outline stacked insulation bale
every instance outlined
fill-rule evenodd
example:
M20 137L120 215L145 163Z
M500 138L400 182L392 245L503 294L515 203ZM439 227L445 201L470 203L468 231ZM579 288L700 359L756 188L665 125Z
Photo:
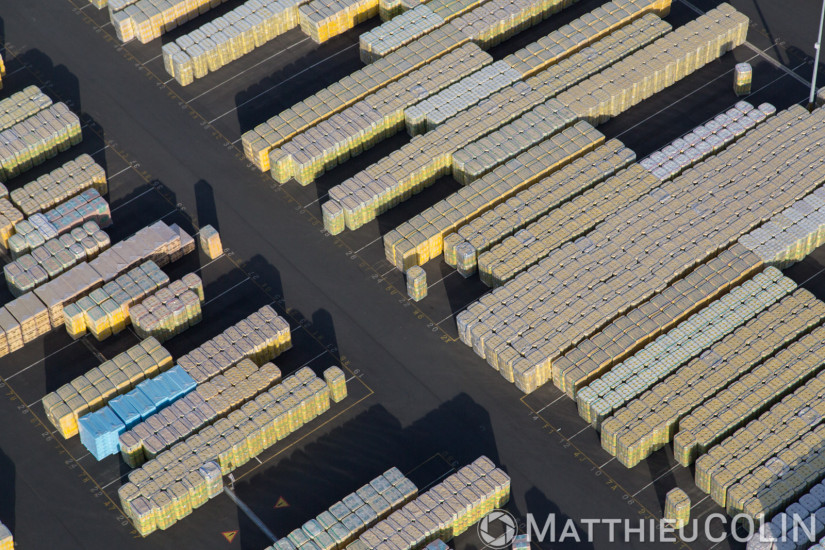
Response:
M454 118L434 131L424 135L423 139L415 140L334 188L339 196L352 196L350 208L343 209L352 216L355 228L373 219L377 212L387 208L386 196L403 196L430 183L445 173L443 165L451 163L451 156L453 152L521 114L545 99L545 96L523 83L516 83ZM704 43L706 49L721 42L727 47L731 42L730 35L734 36L733 44L744 38L740 29L747 26L747 18L730 8L718 23L706 18L701 21L712 29L701 35L707 39ZM695 41L687 38L690 32L690 28L671 33L661 40L675 40L679 43L682 54L687 55L687 46L698 47ZM715 55L721 55L726 50L720 47ZM344 207L340 200L330 199L338 202L340 207ZM690 70L698 68L694 62ZM573 109L580 116L584 116L577 109ZM360 192L361 198L356 197L355 192ZM545 78L543 74L533 78Z
M783 398L820 371L825 361L822 356L825 328L820 326L801 338L793 342L784 350L743 375L733 379L743 369L736 363L746 363L747 359L740 359L735 356L725 359L737 370L720 371L726 375L725 382L733 380L726 388L678 420L678 430L673 439L674 458L687 467L701 455ZM788 323L793 330L786 340L804 331L807 319L800 319ZM762 342L752 341L751 346L764 355ZM780 326L769 336L774 339L784 337ZM785 317L776 317L774 324L786 322Z
M821 373L711 449L696 460L695 473L696 485L731 515L743 513L757 520L762 520L775 514L817 482L821 477L825 454L823 450L825 402L825 373Z
M81 442L97 460L117 454L120 446L119 438L127 430L135 426L138 422L182 398L196 388L196 382L177 365L155 377L144 380L136 385L127 393L114 398L102 408L81 417L78 421L79 434Z
M188 85L195 79L200 78L247 54L278 36L299 25L298 6L306 0L249 0L240 6L163 46L162 50L165 70L182 85Z
M224 373L216 375L213 379L199 384L193 382L194 392L171 402L164 408L158 407L158 411L143 417L138 422L126 427L126 431L120 435L119 448L126 463L133 467L137 467L208 425L236 410L281 379L281 370L270 362L259 367L249 359L244 359Z
M106 176L104 169L99 165L87 154L82 154L77 158L17 189L13 190L10 194L11 201L28 217L47 210L52 209L88 189L93 188L101 195L105 195L108 191Z
M10 530L5 525L0 522L0 550L14 550L14 543L12 534ZM0 66L2 66L2 62L0 59Z
M407 270L406 276L407 292L411 299L417 302L421 300L427 296L428 289L426 273L420 266L414 266Z
M546 102L538 105L520 117L461 149L455 152L452 157L452 176L463 185L468 185L507 161L563 129L575 121L574 113L555 100L551 99Z
M748 95L751 91L752 79L753 71L751 65L748 63L744 62L736 64L734 71L734 76L733 89L737 96Z
M825 532L825 482L821 481L812 486L797 499L790 499L788 505L780 512L767 521L767 517L759 529L748 542L746 550L769 550L773 548L806 548L810 550L821 550L825 544L825 538L820 538Z
M637 307L616 318L590 337L584 339L563 355L553 361L552 377L557 387L573 400L581 388L606 373L617 364L626 359L646 345L734 287L739 285L763 269L763 265L756 256L738 244L734 244L665 289Z
M23 214L9 202L7 193L5 191L5 186L2 189L2 197L0 197L0 243L7 251L9 248L9 240L14 234L16 225L25 219Z
M458 225L444 237L444 258L447 264L458 267L457 251L460 247L465 249L463 275L476 272L479 256L500 242L567 201L575 199L583 193L628 166L635 158L635 154L617 140L610 140L600 147L526 188L472 220ZM506 165L493 171L488 177L495 177L506 172Z
M264 307L178 359L178 364L199 383L203 382L228 369L246 357L260 364L271 360L292 347L289 324L269 306Z
M825 189L817 189L814 193L798 201L779 214L775 216L767 223L740 238L740 243L760 257L767 264L781 268L785 268L803 259L825 242Z
M202 320L203 285L201 279L197 275L190 273L181 280L176 281L148 296L137 305L129 308L128 317L139 337L143 338L153 336L162 342L178 334Z
M434 129L461 111L465 110L499 90L508 86L521 79L521 75L503 61L497 61L464 78L440 92L405 110L404 115L408 133L412 136L418 135Z
M408 45L334 83L243 134L242 141L245 156L262 171L270 170L269 155L273 148L282 146L289 139L383 88L392 82L427 64L467 42L467 37L455 29L444 27L431 32Z
M666 496L664 518L672 523L673 528L677 529L681 529L686 526L689 520L691 504L690 499L686 493L681 489L677 487L669 491Z
M388 21L397 16L416 7L422 3L420 0L379 0L379 15L382 21Z
M434 94L483 66L493 62L493 58L472 44L466 44L391 83L384 88L325 120L307 131L299 134L281 147L275 148L268 154L272 177L283 184L293 177L302 185L307 185L327 170L373 146L381 140L389 137L404 127L404 109Z
M372 30L362 33L359 38L361 60L365 63L370 63L383 57L436 28L442 26L445 22L444 18L433 13L431 9L425 5L420 5L386 22Z
M266 550L278 550L317 546L319 548L343 548L354 540L364 531L416 498L418 491L417 487L394 467L353 492L349 494L313 519L308 521Z
M462 468L410 502L362 534L346 548L357 550L368 550L392 545L401 550L411 550L422 546L436 539L448 541L464 532L494 509L503 507L508 501L510 494L510 478L487 457L482 456L469 465Z
M771 104L765 103L756 108L744 101L740 101L732 108L718 115L710 121L697 127L641 161L642 166L663 181L669 180L708 157L715 154L775 113L776 109Z
M524 83L517 83L497 93L433 131L415 138L400 150L330 190L331 201L337 201L343 209L347 228L354 230L373 220L379 214L409 198L451 171L452 153L497 127L510 121L538 103L538 98ZM548 150L553 165L563 164L588 151L600 143L604 137L587 124L576 124L538 145ZM440 249L440 237L436 247Z
M531 77L588 46L606 39L606 45L614 46L617 39L624 40L647 30L654 30L653 38L646 41L647 43L671 30L671 26L663 21L655 14L648 12L656 10L656 2L633 2L620 0L607 3L593 10L587 14L553 31L548 35L505 57L504 61L520 72L524 78ZM640 43L637 48L647 44Z
M149 260L108 282L100 288L93 290L90 294L64 306L63 314L65 327L69 335L76 339L84 335L88 329L99 342L125 329L130 319L130 310L131 306L169 284L169 278L153 261ZM140 337L156 336L148 334Z
M532 75L526 82L550 98L555 96L639 50L672 31L672 27L655 15L647 14L642 18L612 32L608 35L566 57L559 60L558 55L552 44L545 44L546 52L533 59L531 55L516 52L517 58L506 58L516 69ZM551 62L548 66L543 63L548 57ZM564 37L554 36L565 44ZM582 38L574 31L573 37ZM522 59L526 64L521 63Z
M155 39L203 13L223 3L226 0L128 0L124 2L109 2L109 14L118 39L125 43L135 39L145 44Z
M671 330L657 338L633 356L577 393L576 398L580 416L598 429L605 418L624 405L644 392L657 382L673 373L683 364L728 335L752 318L796 289L796 285L775 268L770 267L732 290Z
M218 231L210 225L206 225L199 230L199 242L201 250L211 259L215 259L223 254L223 248Z
M348 30L378 14L378 0L313 0L299 7L300 26L303 32L317 43L322 43Z
M803 151L825 134L820 109L809 115L801 107L781 113L719 154L646 196L620 209L579 240L561 245L533 268L504 285L506 289L484 299L482 306L457 315L460 338L506 377L528 393L549 379L554 359L618 314L643 302L765 221L823 183L820 168L825 162L814 154L790 152ZM498 350L491 350L484 343L504 329L516 331ZM756 146L776 153L758 159L744 152ZM530 304L533 310L527 319L521 319ZM627 280L644 281L628 289ZM517 328L508 326L518 319ZM567 296L582 296L572 301ZM553 311L559 303L566 305Z
M559 99L582 117L595 124L604 122L637 104L702 67L745 41L749 22L747 17L736 10L727 3L723 3L695 20L659 39L649 46L608 68L600 74L587 80L560 94Z
M521 189L529 186L547 174L560 169L570 162L598 146L604 139L602 134L583 123L557 133L455 193L387 233L384 238L385 257L403 271L415 265L421 265L441 254L445 244L444 236L498 204L509 199ZM559 116L554 124L562 128L566 125L565 119ZM606 149L608 156L614 151L615 143ZM449 252L454 255L454 248Z
M46 395L42 401L46 416L64 438L68 439L78 433L78 419L88 413L99 409L115 397L126 393L139 383L171 368L173 363L171 355L157 340L150 338L134 346L67 384Z
M104 228L111 225L111 212L107 201L94 189L88 189L79 195L56 207L43 213L38 213L15 225L16 233L9 238L9 249L13 258L17 258L44 244L48 241L68 232L77 227L93 222L97 228Z
M14 296L19 296L48 281L53 279L81 262L92 260L101 252L109 248L111 244L110 237L92 221L86 223L59 237L47 241L41 246L35 248L29 253L23 255L3 267L7 285Z
M229 415L161 453L130 473L128 482L119 489L120 502L127 515L132 519L141 535L145 536L158 529L165 529L220 492L204 496L202 491L198 491L197 474L193 483L190 479L193 473L208 466L215 470L215 477L220 484L221 474L227 475L328 410L330 405L330 394L328 386L308 368L303 368L294 374ZM169 495L177 496L178 504L173 506L174 500Z
M36 86L32 85L27 87L20 91L14 93L0 101L0 131L8 129L17 124L52 105L52 100L47 96Z
M347 397L346 378L344 373L338 366L333 366L326 369L323 374L324 379L330 389L331 397L332 401L338 403Z
M82 140L80 120L64 103L60 102L38 112L26 119L0 132L0 181L5 181L53 157L59 152L64 151L73 145L77 145Z
M692 360L615 411L612 417L603 421L601 437L603 447L628 467L633 466L672 440L674 444L674 454L679 462L689 464L704 449L734 429L735 425L756 415L762 406L768 406L777 399L761 401L775 396L779 385L788 393L810 376L810 367L800 362L798 378L788 378L790 373L781 368L785 355L778 361L771 359L764 365L758 365L765 358L781 350L796 339L802 337L823 321L825 305L806 291L800 289L793 295L773 305L712 346L709 350ZM765 384L757 383L755 377L766 372L765 366L779 366L779 372L764 377ZM681 418L694 413L709 423L689 421L684 424L685 434L681 433ZM739 398L753 401L755 392L763 394L756 402L743 405ZM704 417L704 411L711 410L720 413L720 417ZM732 391L739 397L731 399ZM722 390L733 379L731 386Z

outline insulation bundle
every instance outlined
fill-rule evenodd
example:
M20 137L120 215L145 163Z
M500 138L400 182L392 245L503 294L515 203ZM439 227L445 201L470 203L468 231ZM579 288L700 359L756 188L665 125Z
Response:
M690 515L691 501L687 494L681 489L677 487L671 490L666 494L664 518L671 521L673 528L680 529L686 526L689 520Z
M128 475L129 482L119 489L120 502L125 512L135 523L141 534L145 536L158 529L166 529L221 492L221 476L230 473L328 410L330 405L330 392L323 380L316 377L311 369L304 367L243 406L159 454ZM188 493L190 506L176 508L180 513L173 514L153 513L150 504L158 493L163 494L173 493L179 484L184 485L182 496ZM206 491L200 488L196 473L208 467L214 484L207 483ZM195 482L184 483L194 475Z
M90 188L94 188L100 195L104 195L108 192L108 188L105 171L87 154L83 154L75 159L64 164L60 167L14 190L10 194L11 201L27 216L54 208Z
M199 242L201 250L211 259L217 259L223 252L223 248L219 234L211 225L206 225L199 230Z
M736 95L741 96L749 94L751 90L753 71L751 66L749 63L743 62L736 65L734 69L734 77L733 88Z
M0 181L5 181L55 156L58 152L65 151L70 147L79 143L82 139L80 119L62 102L50 106L0 132Z
M172 367L172 355L154 339L150 338L105 362L44 397L43 406L47 417L63 437L67 439L78 433L78 419L90 412L96 411L108 403L114 397L127 393L136 385Z
M203 286L200 278L193 274L189 274L188 278L174 282L167 287L160 289L145 298L133 307L129 307L128 316L138 336L142 338L153 336L162 342L176 335L199 322L202 317L201 305L203 300Z
M100 252L109 248L111 244L109 236L99 228L95 222L90 221L57 238L50 239L40 246L10 262L3 267L7 285L14 296L19 296L50 280L52 280L81 262L94 259Z
M426 273L420 266L414 266L407 270L406 274L407 292L410 298L417 302L421 300L427 296L428 287Z
M47 96L36 86L32 85L27 87L20 91L14 93L0 101L0 131L5 130L52 105L52 100Z

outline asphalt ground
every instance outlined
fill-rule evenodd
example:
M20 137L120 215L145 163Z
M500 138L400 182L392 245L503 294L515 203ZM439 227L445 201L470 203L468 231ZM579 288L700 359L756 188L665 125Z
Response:
M107 169L114 223L109 232L115 242L160 218L193 231L209 222L220 230L226 253L215 262L195 253L166 269L173 278L197 269L207 285L203 322L166 343L175 358L269 302L291 321L294 347L275 361L287 374L307 364L318 372L335 363L348 369L350 396L328 413L236 472L236 495L279 538L391 466L398 466L424 489L483 452L512 476L513 498L507 508L517 516L555 514L557 523L588 518L661 518L665 492L677 485L687 490L693 501L692 517L704 517L720 510L693 485L691 471L675 464L667 448L629 471L600 448L597 434L577 416L574 404L550 384L525 397L456 339L454 315L487 289L475 278L465 280L442 263L428 263L429 297L417 305L406 298L403 276L383 259L382 234L459 187L447 177L362 229L332 238L322 230L319 205L329 188L407 141L402 133L324 175L313 186L279 185L247 163L240 150L241 133L359 67L357 35L378 23L376 18L318 47L297 29L183 89L162 68L159 43L120 45L105 14L78 0L33 0L0 6L1 36L8 71L4 93L35 83L82 115L84 143L9 183L12 189L86 151ZM225 494L167 530L141 540L119 510L116 493L128 469L116 456L97 463L76 439L64 442L45 421L39 401L48 392L137 342L130 330L99 343L89 336L76 341L57 330L0 361L0 419L0 519L14 531L19 548L265 548L269 537ZM750 61L754 67L752 103L770 101L779 108L806 101L818 7L810 0L787 10L775 3L741 1L733 4L752 18L748 43L598 129L634 149L640 158L736 103L731 74L735 62ZM498 59L600 4L585 0L490 51ZM821 249L787 273L822 298L825 255ZM544 543L541 548L662 548L662 543L609 543L598 529L596 543ZM676 27L717 3L679 1L667 19ZM162 38L166 42L241 3L233 0ZM695 549L741 547L728 539L718 543L701 534L696 542L678 544ZM473 529L454 541L459 550L483 548ZM231 543L222 534L238 531ZM2 304L12 298L3 287Z

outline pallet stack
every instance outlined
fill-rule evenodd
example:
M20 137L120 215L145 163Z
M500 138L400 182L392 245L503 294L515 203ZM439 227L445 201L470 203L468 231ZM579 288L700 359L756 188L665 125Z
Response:
M469 465L462 468L382 521L362 534L346 548L357 550L370 550L390 543L402 550L411 550L436 539L448 541L464 532L491 511L506 504L510 495L510 478L501 470L497 468L489 458L482 456Z
M5 181L41 163L81 141L81 127L79 118L61 102L53 105L0 132L0 181Z
M244 360L208 381L193 385L194 391L176 400L170 400L168 407L162 408L150 415L141 417L140 422L126 427L127 431L120 435L119 448L125 462L135 468L154 458L162 452L207 426L239 409L262 392L281 380L281 371L271 362L259 367L249 359Z
M767 517L759 530L748 543L747 550L761 550L761 548L769 548L770 543L776 543L787 547L804 548L811 550L821 550L825 544L825 538L820 538L825 532L825 526L821 520L825 510L825 482L819 481L798 498L791 500L784 510L780 512L767 521Z
M413 300L417 302L421 300L427 296L428 289L426 273L420 266L413 266L406 272L407 292L409 297Z
M442 91L405 110L404 114L407 130L410 135L414 136L431 131L461 111L465 110L499 90L508 86L521 79L521 75L503 61L497 61L460 80Z
M580 416L596 428L600 428L603 420L617 409L644 392L659 380L668 376L689 360L733 332L753 317L794 291L797 286L789 279L782 276L779 270L769 267L761 273L732 290L657 339L604 376L579 391L576 397Z
M390 83L384 88L323 121L305 132L300 132L282 146L273 149L269 154L269 163L272 177L283 184L294 177L302 186L309 184L326 171L393 135L404 127L404 110L431 96L493 61L491 57L473 44L466 44Z
M3 268L7 284L13 296L19 296L48 281L53 279L81 262L92 260L101 252L109 248L111 244L109 236L99 228L95 222L88 222L59 237L49 240L42 245L6 264Z
M467 37L455 29L446 27L437 29L406 46L334 83L243 134L242 141L245 156L262 171L270 171L269 154L274 148L279 147L298 133L305 131L324 120L383 88L387 85L466 43Z
M378 14L378 0L313 0L299 7L301 30L316 42L320 44L346 31Z
M221 4L226 0L173 0L169 1L161 0L122 0L118 2L110 1L109 6L110 19L118 39L125 43L135 39L144 44L148 43L155 39L203 13Z
M12 94L8 97L0 100L0 131L8 129L17 124L52 105L52 100L47 96L36 86L32 85Z
M178 364L199 383L207 380L225 371L245 358L249 358L260 364L272 360L291 347L291 334L289 324L269 306L264 307L178 359Z
M508 290L486 299L480 307L457 315L461 339L486 359L486 341L509 326L508 316L521 317L529 309L520 305L515 312L508 309L516 299L546 319L538 322L532 315L523 321L522 334L492 353L489 363L529 391L549 379L554 361L578 341L594 333L606 321L655 295L690 271L822 184L819 172L822 160L808 153L792 154L785 148L802 151L823 132L821 111L817 110L810 114L800 107L776 115L720 153L649 194L623 207L574 242L561 243L534 268L523 272L504 285ZM776 150L776 158L758 158L742 153L755 146ZM567 296L592 292L592 297L573 301L551 314L553 304L568 302ZM523 289L545 297L539 304L536 298L521 299ZM646 282L626 292L628 278ZM498 305L507 306L509 313L492 313ZM501 352L510 356L501 371ZM768 173L782 184L764 182ZM532 257L524 259L525 269L532 263ZM636 267L631 267L629 258L635 258Z
M320 548L344 548L364 531L414 499L418 493L418 488L396 468L391 469L346 496L315 518L308 521L271 546L266 550L278 550L316 546Z
M198 484L188 480L197 472L206 468L213 470L215 483L220 484L222 474L227 475L329 409L329 388L308 369L302 369L244 406L238 416L233 413L164 451L129 474L129 481L119 489L121 506L134 523L141 535L145 536L159 529L166 529L221 492L219 487L205 495L197 490ZM180 501L174 508L170 495L177 495Z
M468 222L464 220L445 236L443 248L445 263L457 268L457 249L462 245L466 250L464 271L471 274L476 271L479 256L503 240L527 226L553 209L578 196L584 191L600 183L626 167L635 159L634 153L617 140L611 140L515 194L504 193L501 197L506 199ZM486 180L500 177L505 182L519 175L509 170L506 163L481 179ZM517 157L518 161L522 162L522 157ZM397 230L402 230L403 223Z
M87 414L78 419L78 425L81 442L97 460L116 454L120 451L119 439L124 432L133 427L144 418L183 398L196 388L196 382L182 370L178 365L159 375L139 383L130 391L113 399L101 409Z
M330 396L333 402L338 403L347 397L346 378L344 373L338 366L333 366L326 369L323 374L324 379L330 389Z
M771 219L768 223L741 237L740 243L761 258L766 264L773 265L781 269L788 267L810 254L825 241L825 189L818 189L811 194L805 197Z
M733 88L737 96L741 96L748 95L751 90L753 71L751 65L748 63L743 62L736 65L734 69L734 79Z
M0 522L0 550L14 550L14 544L13 537L11 532L5 525ZM2 66L2 62L0 59L0 69ZM0 71L0 75L2 75L2 71Z
M148 296L135 306L128 309L128 316L138 336L142 338L153 336L162 342L176 335L199 322L202 317L201 305L203 300L203 287L201 279L193 274L189 274L188 284L182 280L178 280Z
M307 0L248 0L233 10L166 44L162 48L165 70L182 85L185 86L239 58L262 46L276 37L299 25L298 6Z
M108 188L105 171L87 154L82 154L77 158L23 186L14 190L10 194L11 201L21 210L26 217L52 209L90 188L94 188L101 196L108 192Z
M731 364L724 373L726 382L732 381L727 387L678 420L678 432L673 437L674 458L681 464L689 466L701 455L785 397L821 370L824 362L821 353L825 328L819 326L806 335L811 326L822 319L813 319L808 315L798 320L794 319L789 328L777 327L767 335L769 345L778 340L784 345L795 337L799 337L777 355L766 360L745 374L746 369L736 363L748 365L748 360L735 357L725 357L726 362ZM751 346L765 356L764 344L754 342ZM773 324L778 325L785 321L778 316ZM768 349L775 352L776 344Z
M153 261L149 260L111 281L75 302L66 305L63 312L65 328L71 337L76 339L90 332L99 342L124 330L130 320L130 307L170 284L169 278ZM147 335L140 338L147 338L155 335Z
M210 225L206 225L199 230L199 242L201 250L211 259L213 260L219 257L223 252L223 248L218 231Z
M665 505L664 518L670 521L674 529L681 529L687 525L690 515L691 501L687 494L681 489L677 487L669 491L666 496L666 501Z
M431 9L425 5L420 5L371 30L363 33L359 36L360 57L363 62L367 64L384 57L390 53L439 27L445 23L442 17L433 13Z
M406 222L386 234L384 238L385 258L403 271L415 265L422 265L431 259L438 257L444 250L446 236L514 195L543 177L560 169L596 148L603 142L605 136L585 123L578 123L549 137L519 155L509 163L499 167ZM553 126L564 127L569 122L560 115L554 118ZM350 214L350 227L355 227L355 222ZM453 263L454 248L448 251ZM548 100L548 104L552 109L554 100ZM607 151L612 152L613 144Z
M78 419L89 412L99 409L115 397L126 393L140 382L172 367L172 355L154 339L150 338L109 360L44 397L43 404L46 416L64 438L68 439L78 433Z

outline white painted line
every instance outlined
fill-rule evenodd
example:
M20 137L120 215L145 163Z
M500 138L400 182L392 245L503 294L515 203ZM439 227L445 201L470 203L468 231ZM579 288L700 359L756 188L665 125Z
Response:
M679 466L679 464L675 464L672 468L665 472L655 479L646 485L638 491L631 496L634 498L640 493L652 485L657 481L666 475L670 473Z
M540 413L560 400L565 397L565 393L553 401L537 411L537 414Z
M163 56L163 53L161 53L144 62L144 64L149 63Z
M368 243L357 250L353 252L353 254L357 254L366 248L378 241L382 239L382 236L380 236L375 239L369 243Z
M458 273L458 272L454 270L449 273L437 281L432 284L428 286L428 290L433 288L436 285L440 283L446 279L447 278L456 273Z
M152 186L150 188L143 192L133 197L124 203L120 204L110 210L113 213L122 208L126 206L136 200L155 190Z
M208 263L201 266L194 271L201 271L207 267L208 266L219 260L225 256L226 255L222 254L220 256L214 259L209 261Z
M239 286L251 280L248 276L245 279L218 295L205 302L202 306L205 306L221 297L230 292Z
M218 88L240 76L250 70L260 65L269 61L275 57L302 43L303 43L311 39L307 37L281 50L261 61L247 68L213 87L185 102L187 104L198 99L204 95Z
M302 365L299 369L307 366L319 358L328 353L330 353L326 350L325 350Z
M28 366L13 374L6 378L7 381L30 369L39 363L61 352L71 346L79 342L81 340L75 340L59 349L34 362Z
M328 197L328 193L325 193L325 194L316 199L310 203L309 203L302 208L306 208Z
M240 104L219 116L209 121L209 125L217 120L235 111L239 108L255 100L260 97L269 93L283 84L310 70L323 63L335 57L348 50L359 46L359 44L353 44L321 60L281 81L277 84L249 99Z
M615 456L603 464L599 467L601 469L605 467L605 466L617 458Z
M588 424L586 427L577 432L573 435L570 437L566 439L571 440L582 433L588 429L592 428L592 425Z
M90 452L74 460L77 462L78 462L83 459L91 455L91 453Z
M702 498L702 499L691 506L691 510L706 500L711 496L709 494Z
M104 151L109 148L109 147L108 143L107 145L91 154L90 156L94 156Z
M818 271L818 272L801 283L800 282L799 286L802 286L819 276L824 272L825 272L825 268L822 269Z
M28 66L24 65L10 72L6 73L3 77L3 78L7 78L21 71L29 68Z
M398 269L394 266L389 270L387 271L383 274L380 276L383 278L394 270Z
M224 491L230 498L247 516L271 541L273 544L279 540L274 535L258 517L253 513L251 509L236 496L234 492L227 487L224 487Z
M456 315L455 313L452 313L437 323L436 322L436 326L440 325L442 323L447 320Z
M100 488L104 490L115 483L122 480L127 477L129 472L128 472L115 479Z
M263 465L263 462L256 456L254 457L257 462L261 465Z
M127 171L131 169L133 167L130 165L113 175L107 176L107 179L110 180Z

